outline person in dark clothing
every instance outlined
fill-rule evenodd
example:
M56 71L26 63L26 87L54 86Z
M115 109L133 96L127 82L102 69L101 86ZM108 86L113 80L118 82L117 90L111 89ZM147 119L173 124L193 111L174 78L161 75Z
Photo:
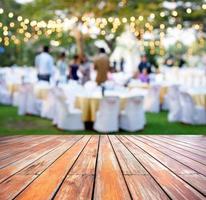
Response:
M141 62L139 64L138 69L141 74L144 68L145 69L146 68L148 73L151 73L151 65L149 61L147 59L146 55L142 55L141 58Z
M181 57L180 57L178 65L180 69L181 68L186 64L185 60Z
M173 55L169 55L166 59L165 61L165 65L168 67L173 67L175 63L174 58L174 56Z
M123 57L122 57L120 61L120 71L123 72L124 70L125 61Z
M73 57L73 61L69 66L69 74L68 79L74 80L78 81L76 80L79 80L78 74L77 73L79 68L80 60L79 62L79 57L80 56L76 55Z

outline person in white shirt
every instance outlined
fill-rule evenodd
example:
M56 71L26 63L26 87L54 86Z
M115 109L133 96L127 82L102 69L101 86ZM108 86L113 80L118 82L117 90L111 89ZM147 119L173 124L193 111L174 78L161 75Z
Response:
M44 46L43 51L42 53L36 56L35 61L35 65L37 68L38 75L38 79L39 81L43 80L44 81L48 81L49 83L52 73L53 75L54 69L54 63L53 58L49 53L49 48L48 46Z
M68 62L66 58L66 54L63 52L62 54L61 52L59 59L56 64L57 67L59 71L60 75L60 82L66 82L67 76L67 74Z

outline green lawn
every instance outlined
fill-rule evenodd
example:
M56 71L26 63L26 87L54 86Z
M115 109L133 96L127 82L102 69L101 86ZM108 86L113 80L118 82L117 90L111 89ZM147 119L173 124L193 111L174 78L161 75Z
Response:
M76 132L72 131L62 131L58 129L52 125L51 121L39 117L31 116L17 116L17 108L9 106L4 106L0 105L0 135L15 135L20 134L24 135L35 134L97 134L93 131L80 131ZM144 130L132 134L206 134L206 125L202 126L197 126L187 125L179 123L168 123L167 118L167 112L161 112L160 114L156 114L148 113L146 115L147 120L147 124ZM131 134L123 131L117 134Z

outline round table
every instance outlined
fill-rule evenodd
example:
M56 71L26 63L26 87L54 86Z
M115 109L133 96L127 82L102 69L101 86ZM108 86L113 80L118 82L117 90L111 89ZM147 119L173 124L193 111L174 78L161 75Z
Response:
M46 88L37 87L35 88L34 89L34 93L37 98L42 100L47 98L51 88L50 87Z
M97 112L99 108L100 100L103 98L100 96L91 97L85 96L77 96L75 102L75 107L81 110L82 112L82 120L85 122L94 122L96 118L96 112ZM120 97L120 109L122 110L124 109L126 104L126 99L129 97Z
M193 89L188 91L188 93L192 96L193 100L197 106L200 106L205 108L206 110L206 89L202 88L203 89Z
M165 95L168 93L168 86L166 85L164 85L160 87L160 97L159 95L160 100L160 104L163 104ZM133 86L129 86L129 89L139 88L144 89L150 90L149 89L152 87L148 84L138 84L140 85Z
M7 86L8 89L11 94L13 94L18 91L19 91L20 87L21 89L21 84L19 83L8 83Z

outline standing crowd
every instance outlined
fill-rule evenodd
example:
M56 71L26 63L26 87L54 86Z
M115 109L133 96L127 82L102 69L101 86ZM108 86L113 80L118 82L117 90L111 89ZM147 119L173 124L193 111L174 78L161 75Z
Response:
M58 81L62 82L66 82L70 80L74 80L79 82L83 84L90 80L91 80L91 70L96 71L96 82L99 86L106 81L108 77L112 77L112 73L117 71L116 68L116 61L111 68L110 63L109 57L106 53L104 48L99 48L99 54L95 56L91 59L89 59L84 55L80 56L74 55L72 60L69 62L64 52L60 54L59 58L56 63L56 67L58 68L59 74L59 79ZM54 73L55 67L55 63L53 58L50 54L50 50L48 46L44 46L43 51L35 57L35 66L38 72L38 80L49 81ZM147 59L146 55L142 55L141 60L139 64L136 68L136 71L127 82L128 84L131 79L137 79L142 82L149 83L150 79L149 80L149 75L152 71L151 63ZM120 64L121 66L120 71L124 71L124 60L122 57ZM111 76L108 76L109 72Z
M72 61L70 62L67 60L66 55L64 52L60 54L58 61L56 62L56 66L59 70L60 80L58 81L65 82L69 80L73 80L81 82L83 84L90 80L90 74L92 67L96 72L96 81L98 85L100 85L107 80L107 75L110 70L110 65L109 58L104 49L100 47L99 52L99 54L95 56L92 60L92 62L88 60L86 56L84 55L82 56L74 55ZM43 51L35 57L35 66L37 69L38 75L38 80L41 81L47 81L49 82L54 72L55 68L54 69L55 63L53 58L50 54L48 46L44 46Z

